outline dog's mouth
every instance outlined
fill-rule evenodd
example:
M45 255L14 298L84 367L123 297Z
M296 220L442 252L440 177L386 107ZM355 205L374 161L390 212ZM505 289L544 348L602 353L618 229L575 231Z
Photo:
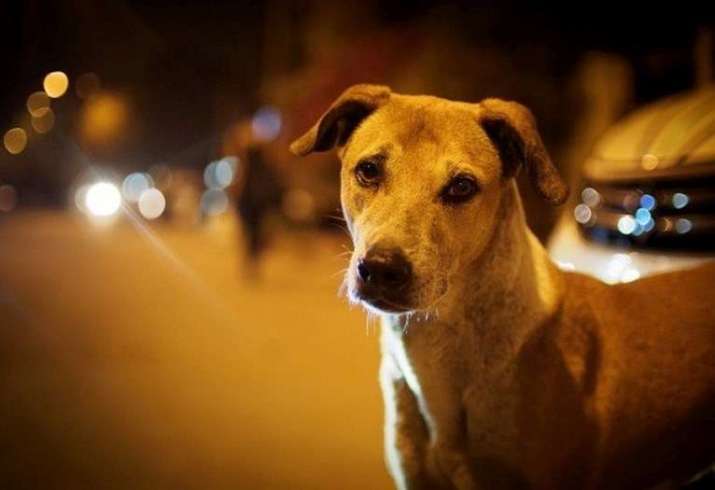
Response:
M439 302L443 300L447 294L449 289L447 283L443 281L439 281L434 297L430 296L426 298L424 303L419 302L415 302L416 297L414 296L418 291L412 288L404 290L393 290L375 289L368 287L358 279L354 284L354 286L349 288L349 298L355 303L360 303L370 311L375 313L402 314L422 311L423 312L431 312Z
M396 314L409 312L415 308L409 304L402 291L397 291L395 295L400 297L392 297L388 291L370 287L358 280L355 287L351 288L350 295L355 302L359 302L370 309L377 310L377 312L390 313Z
M407 305L396 303L384 298L360 298L360 300L364 305L379 310L380 312L396 314L410 312L413 308Z

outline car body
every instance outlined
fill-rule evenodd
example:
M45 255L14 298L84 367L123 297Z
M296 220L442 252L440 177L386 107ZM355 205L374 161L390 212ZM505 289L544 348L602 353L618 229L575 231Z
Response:
M692 266L715 258L715 85L698 90L673 96L648 105L630 114L610 128L597 143L583 166L583 184L578 193L578 201L557 227L547 246L552 258L565 269L581 271L599 278L609 283L628 282L653 273Z

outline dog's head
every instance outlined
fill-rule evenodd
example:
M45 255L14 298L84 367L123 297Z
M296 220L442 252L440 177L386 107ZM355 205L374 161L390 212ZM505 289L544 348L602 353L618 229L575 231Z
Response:
M539 193L551 203L560 204L567 198L567 189L550 160L528 109L517 103L488 98L478 104L461 103L428 96L409 96L392 93L387 86L357 85L345 91L310 130L291 145L291 151L300 156L337 147L342 161L341 196L344 215L355 245L347 277L350 298L378 310L393 313L429 309L447 292L451 277L479 258L493 235L501 194L521 167L525 167Z

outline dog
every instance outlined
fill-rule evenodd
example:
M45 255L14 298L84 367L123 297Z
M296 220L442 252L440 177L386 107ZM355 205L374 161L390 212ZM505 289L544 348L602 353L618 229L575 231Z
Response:
M540 195L555 206L564 202L569 192L545 149L530 111L518 103L489 98L473 105L435 97L396 94L386 86L361 84L348 88L290 149L298 156L337 148L341 163L341 198L344 216L355 246L346 278L349 297L380 316L382 357L380 376L385 402L385 444L388 469L399 489L643 489L681 483L715 461L715 265L650 277L632 283L609 286L582 274L559 271L527 226L514 177L523 167Z

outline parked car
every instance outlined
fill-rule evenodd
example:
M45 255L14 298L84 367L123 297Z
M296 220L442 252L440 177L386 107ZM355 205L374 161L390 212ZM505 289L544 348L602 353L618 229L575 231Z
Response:
M597 143L583 167L583 186L577 190L579 199L568 218L562 220L552 236L548 246L550 254L562 267L590 274L610 283L631 281L651 273L692 266L715 257L715 85L704 89L670 97L637 110L609 129Z

